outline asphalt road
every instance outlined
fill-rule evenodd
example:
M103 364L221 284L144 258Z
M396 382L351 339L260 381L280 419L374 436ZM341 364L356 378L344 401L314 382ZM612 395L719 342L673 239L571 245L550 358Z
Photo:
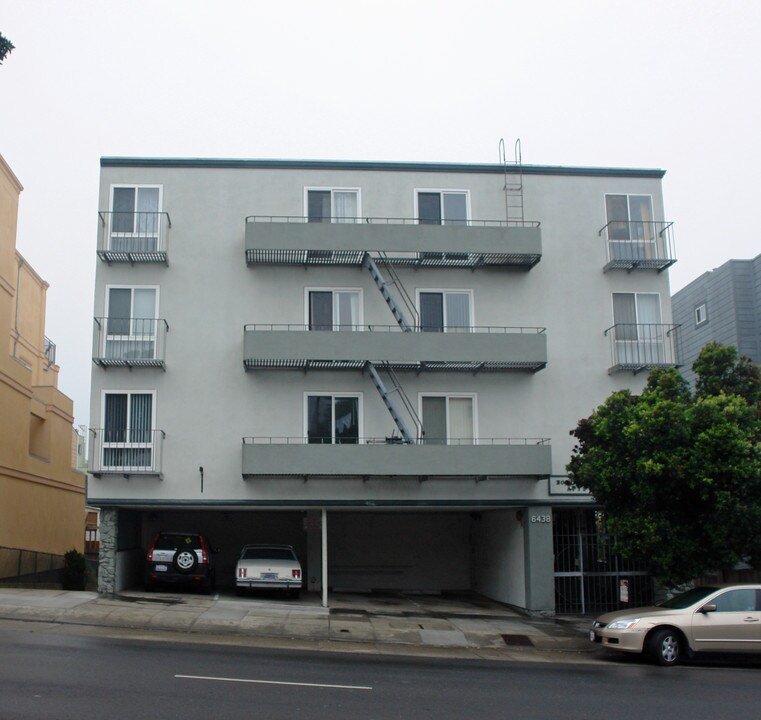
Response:
M142 641L54 634L39 630L0 630L0 720L80 720L84 718L119 720L178 718L183 720L241 718L292 720L310 718L341 720L403 718L447 720L479 717L579 720L622 720L664 717L674 720L754 719L761 717L761 678L757 667L689 666L665 669L635 662L589 664L501 663L275 650L231 646Z

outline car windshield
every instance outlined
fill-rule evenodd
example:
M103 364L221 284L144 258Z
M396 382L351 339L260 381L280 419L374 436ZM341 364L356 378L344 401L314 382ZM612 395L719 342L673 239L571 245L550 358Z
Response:
M249 547L244 549L241 558L247 560L263 559L280 560L295 560L293 551L288 548L262 547Z
M697 587L673 597L663 602L658 604L658 607L673 609L684 609L703 599L720 588L714 587Z

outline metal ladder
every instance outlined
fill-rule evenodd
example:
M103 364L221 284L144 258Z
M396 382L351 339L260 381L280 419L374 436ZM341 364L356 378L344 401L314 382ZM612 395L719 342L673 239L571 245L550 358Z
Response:
M524 204L521 141L517 139L514 146L514 160L507 160L505 141L503 137L499 142L499 148L500 162L503 168L504 177L505 211L507 225L524 225ZM516 170L508 174L508 166L515 166Z
M401 442L405 444L414 444L418 442L419 434L412 435L393 401L392 395L397 394L404 406L405 410L415 423L417 429L421 427L420 421L409 399L404 392L393 369L389 365L384 366L392 385L390 389L386 387L373 361L366 361L365 369L382 398L400 433Z
M409 296L392 267L387 261L383 253L379 253L378 258L391 279L390 283L386 280L377 262L370 254L366 253L363 264L370 273L397 322L404 332L410 332L414 330L414 324L410 325L405 315L389 291L390 286L396 287L408 312L412 315L414 323L417 324L417 312Z

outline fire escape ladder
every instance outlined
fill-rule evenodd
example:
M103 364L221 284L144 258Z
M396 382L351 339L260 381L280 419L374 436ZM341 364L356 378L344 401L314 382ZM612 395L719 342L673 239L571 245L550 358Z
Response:
M373 256L367 253L364 259L364 265L369 272L397 322L404 332L411 332L415 328L407 320L405 315L388 288L395 287L407 310L413 316L413 323L416 323L417 313L411 299L399 279L396 273L387 261L383 253L378 253L378 259L391 280L387 281L380 269L379 264Z
M418 437L412 435L400 414L399 409L394 401L394 396L398 397L405 410L413 420L419 429L420 422L410 401L404 392L393 369L389 365L384 366L391 384L388 389L379 374L378 369L372 361L367 361L365 368L399 430L400 437L399 441L406 444L413 444L418 441Z
M519 137L514 144L514 159L508 160L506 153L505 139L500 139L499 146L500 162L503 168L504 178L503 190L505 195L505 212L507 225L517 225L522 226L524 222L524 203L521 143ZM507 171L509 167L514 169Z

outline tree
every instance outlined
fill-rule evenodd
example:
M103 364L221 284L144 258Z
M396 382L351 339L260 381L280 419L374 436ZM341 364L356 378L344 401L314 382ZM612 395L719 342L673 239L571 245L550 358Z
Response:
M10 53L15 47L11 42L0 33L0 65L2 62Z
M616 537L618 551L625 556L648 560L652 574L665 586L675 586L710 571L732 568L738 561L761 562L761 409L759 368L745 358L738 359L736 350L713 343L705 347L692 368L699 374L694 395L676 369L654 369L641 396L633 396L627 389L614 393L588 418L581 420L571 434L577 441L568 467L569 484L590 491L605 510L608 530Z

